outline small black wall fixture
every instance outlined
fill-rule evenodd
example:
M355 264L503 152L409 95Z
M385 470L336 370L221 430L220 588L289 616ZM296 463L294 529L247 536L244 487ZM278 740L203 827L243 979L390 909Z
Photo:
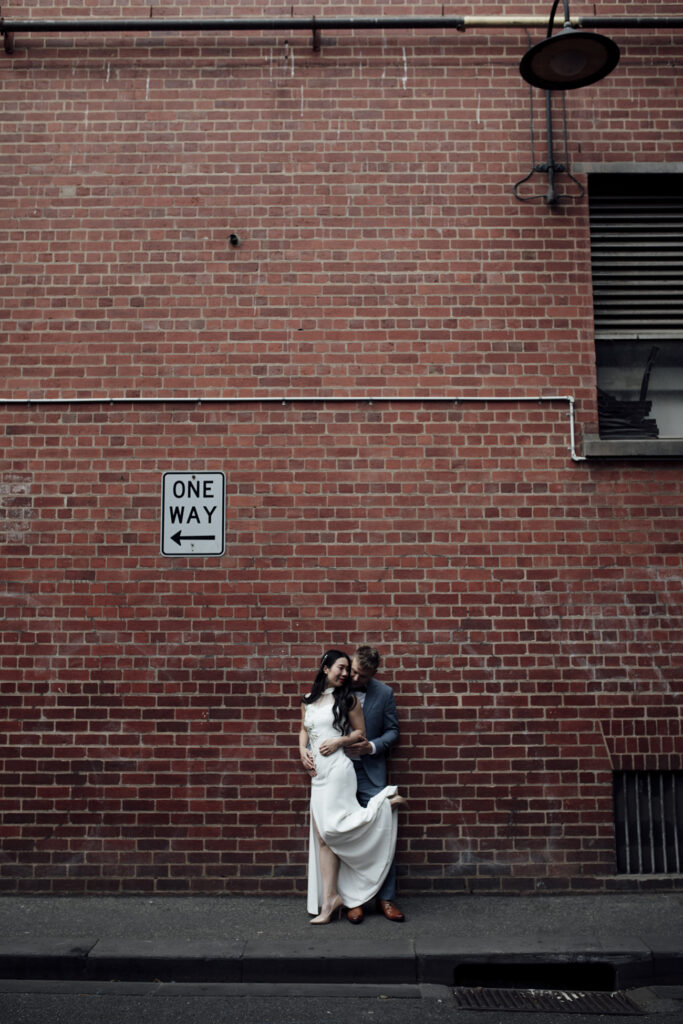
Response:
M597 33L574 29L570 24L569 0L563 0L564 14L564 28L554 37L552 31L559 0L554 0L548 24L546 38L528 50L520 63L520 74L529 84L548 90L565 90L581 88L598 81L608 75L617 65L620 55L618 45L607 37Z

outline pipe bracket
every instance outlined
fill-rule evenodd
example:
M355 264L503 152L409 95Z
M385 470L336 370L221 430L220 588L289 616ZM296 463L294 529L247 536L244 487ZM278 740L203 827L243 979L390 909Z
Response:
M315 15L312 18L312 51L318 53L321 49L321 31L317 25Z
M4 18L0 18L0 33L3 37L4 50L6 54L11 55L14 53L14 33L5 29L4 24Z

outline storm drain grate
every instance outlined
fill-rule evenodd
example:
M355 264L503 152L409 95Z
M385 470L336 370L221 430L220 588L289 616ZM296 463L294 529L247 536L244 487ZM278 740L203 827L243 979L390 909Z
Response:
M461 1009L493 1011L502 1010L509 1011L599 1014L612 1015L641 1015L645 1012L627 996L619 992L593 992L550 990L489 988L454 988L454 994L457 1006Z

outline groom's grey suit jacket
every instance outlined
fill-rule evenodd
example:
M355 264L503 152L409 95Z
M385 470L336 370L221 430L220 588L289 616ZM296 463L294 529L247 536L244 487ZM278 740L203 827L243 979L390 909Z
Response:
M380 790L386 785L387 776L386 757L391 747L399 739L399 726L393 691L391 687L374 678L367 685L363 710L367 738L375 745L376 753L363 756L360 760L370 781Z

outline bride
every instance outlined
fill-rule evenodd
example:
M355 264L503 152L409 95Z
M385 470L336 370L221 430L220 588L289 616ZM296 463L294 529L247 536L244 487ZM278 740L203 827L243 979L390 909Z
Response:
M391 807L405 803L394 786L386 787L372 798L364 809L356 800L356 773L343 748L366 738L362 707L350 688L350 658L339 650L329 650L324 654L310 693L303 698L299 748L302 764L311 777L310 834L308 882L308 912L316 915L310 924L326 924L342 906L353 907L361 906L375 896L393 860L396 841L397 823Z

